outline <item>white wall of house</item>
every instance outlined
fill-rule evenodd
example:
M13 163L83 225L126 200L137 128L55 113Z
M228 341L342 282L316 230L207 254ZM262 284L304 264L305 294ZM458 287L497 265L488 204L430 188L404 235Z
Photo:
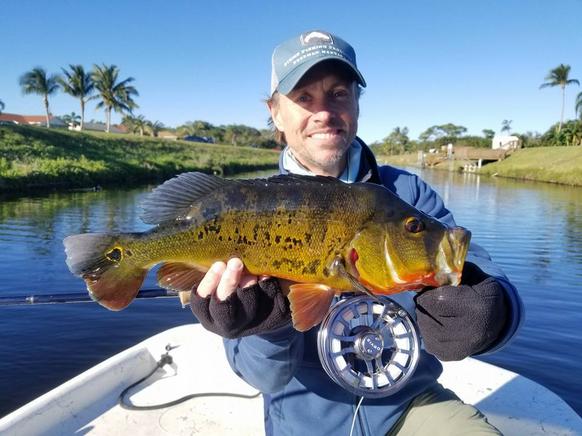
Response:
M506 149L519 148L520 140L517 136L509 135L504 136L500 135L497 135L492 138L492 149Z

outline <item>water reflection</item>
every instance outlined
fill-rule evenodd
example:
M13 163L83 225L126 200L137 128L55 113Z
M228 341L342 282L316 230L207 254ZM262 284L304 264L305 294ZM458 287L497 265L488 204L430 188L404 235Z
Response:
M505 349L484 359L521 373L549 387L564 397L578 412L582 412L579 350L582 346L581 328L582 292L580 285L582 273L582 189L541 183L527 183L506 179L481 177L472 173L465 174L412 169L432 184L454 213L458 224L471 228L474 240L484 246L503 268L520 291L526 306L527 319L519 336ZM0 347L0 392L11 399L1 405L0 415L140 339L168 327L193 320L189 311L180 311L174 301L135 302L124 313L113 313L92 304L45 307L0 308L0 331L4 335ZM84 291L83 283L68 272L61 240L70 233L142 231L150 227L141 222L139 204L151 187L141 189L57 194L0 201L0 295L20 295L27 293ZM154 285L154 277L148 276L146 286Z

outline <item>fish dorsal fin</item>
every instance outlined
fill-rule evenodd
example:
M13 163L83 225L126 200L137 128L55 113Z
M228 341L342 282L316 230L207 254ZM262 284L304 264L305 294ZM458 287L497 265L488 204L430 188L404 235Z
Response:
M143 212L141 218L144 223L151 224L159 224L163 222L187 218L186 217L193 204L205 196L235 181L222 179L222 178L197 172L189 172L183 173L165 182L153 190L142 203Z

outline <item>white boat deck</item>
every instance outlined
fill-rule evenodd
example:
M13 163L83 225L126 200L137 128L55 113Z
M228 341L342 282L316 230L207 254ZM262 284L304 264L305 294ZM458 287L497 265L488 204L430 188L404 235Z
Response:
M98 435L127 434L144 435L229 435L263 435L263 409L262 398L244 399L229 397L229 393L252 396L258 392L232 373L224 355L221 338L204 330L201 326L192 324L171 329L153 337L101 363L0 420L0 435L62 435L79 434ZM519 375L473 359L466 359L460 362L447 363L440 382L452 389L466 402L475 404L487 415L491 422L508 435L582 435L582 419L559 397L541 386ZM190 394L216 392L225 396L193 398L174 406L147 411L122 409L117 403L121 391L146 375L152 370L168 344L177 347L170 352L175 362L131 391L130 399L133 404L142 406L165 403Z

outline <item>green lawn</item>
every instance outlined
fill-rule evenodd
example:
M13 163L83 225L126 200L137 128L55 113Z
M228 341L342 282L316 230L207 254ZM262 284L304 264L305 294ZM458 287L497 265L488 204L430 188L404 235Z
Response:
M481 170L482 174L548 182L582 186L582 146L564 146L562 147L545 147L522 149L515 152L507 159L484 166Z
M56 187L76 188L118 184L129 185L162 180L185 171L200 171L227 175L243 172L277 167L278 151L226 145L193 143L185 141L177 141L131 135L108 134L99 132L72 132L66 130L24 126L0 126L0 191L9 191Z

